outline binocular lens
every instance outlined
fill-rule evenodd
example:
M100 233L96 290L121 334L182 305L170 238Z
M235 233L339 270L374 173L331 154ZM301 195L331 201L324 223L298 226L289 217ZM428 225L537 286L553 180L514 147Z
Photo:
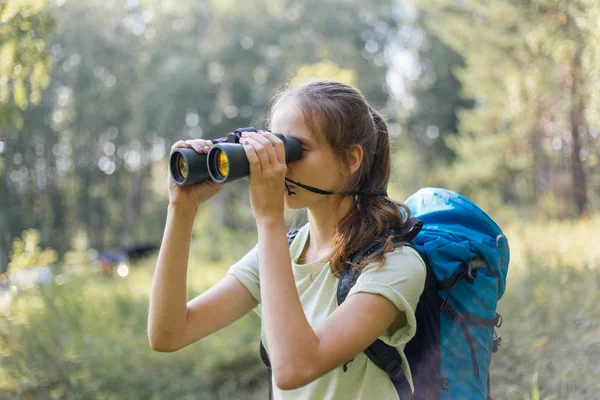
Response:
M202 181L210 177L209 173L206 167L207 154L198 154L193 148L176 148L171 154L169 162L169 168L172 176L176 184L180 186L191 185Z
M186 160L183 156L182 154L178 153L176 164L178 177L181 181L185 181L187 179L188 173L188 164Z
M228 177L229 173L229 161L226 155L223 151L219 151L219 153L217 157L217 171L221 179L225 179Z

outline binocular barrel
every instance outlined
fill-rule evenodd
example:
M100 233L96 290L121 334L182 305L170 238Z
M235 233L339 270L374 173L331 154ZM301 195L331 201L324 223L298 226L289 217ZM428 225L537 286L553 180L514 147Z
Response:
M209 178L218 183L222 184L244 178L250 174L249 163L243 147L239 142L241 134L244 129L231 133L225 138L213 140L213 145L207 154L201 154L190 148L179 148L172 151L169 162L170 172L178 186L193 185ZM293 138L287 138L278 132L274 134L283 141L286 155L286 164L300 159L302 152L301 142Z

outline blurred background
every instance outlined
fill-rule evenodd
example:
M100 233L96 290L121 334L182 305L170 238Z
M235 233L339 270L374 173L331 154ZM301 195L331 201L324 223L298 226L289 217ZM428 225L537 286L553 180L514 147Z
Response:
M152 274L166 216L167 155L174 141L190 138L218 138L242 126L264 127L269 100L288 83L294 85L312 77L329 78L356 85L389 122L393 143L394 172L388 193L401 201L423 186L440 186L455 190L477 202L504 230L512 247L507 290L499 306L505 323L498 331L504 340L491 365L492 392L495 399L600 399L600 212L600 3L596 0L309 0L201 1L105 0L0 0L0 399L165 399L266 398L266 373L257 353L260 322L251 314L225 330L173 354L151 352L145 332ZM220 279L228 267L256 243L256 234L245 181L237 181L200 209L196 217L188 280L188 297L192 298Z

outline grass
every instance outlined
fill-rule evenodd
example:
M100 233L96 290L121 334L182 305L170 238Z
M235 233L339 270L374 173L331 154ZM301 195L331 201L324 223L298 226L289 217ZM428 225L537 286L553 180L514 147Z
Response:
M146 334L148 299L155 260L151 259L131 269L127 277L108 278L96 273L61 277L57 284L17 293L10 308L0 309L0 399L195 399L264 398L265 371L257 352L260 323L252 314L221 331L176 353L161 354L149 350ZM499 304L499 311L504 317L504 325L497 331L502 337L500 351L494 355L491 368L492 393L497 400L596 399L600 390L600 293L600 248L594 244L599 242L600 218L576 223L562 222L513 224L505 230L511 244L512 256L506 293ZM189 280L189 297L196 295L223 276L226 265L202 266L191 264Z
M494 355L492 363L492 387L497 399L516 399L521 398L544 399L551 395L558 399L596 399L600 390L600 382L596 379L600 372L600 269L581 270L578 266L564 266L560 268L546 268L532 259L530 270L510 275L506 294L499 304L499 311L504 317L504 324L499 330L503 340L498 353Z
M600 374L600 249L597 245L600 241L600 218L596 217L590 220L575 222L522 223L509 226L506 231L511 247L511 261L506 292L499 304L499 311L504 317L504 325L498 330L503 340L498 353L494 355L492 362L492 391L496 399L596 399L600 390L600 383L597 379Z
M0 365L0 398L57 399L198 399L231 398L240 391L252 390L257 383L262 383L265 373L259 361L257 343L260 326L258 319L250 315L210 337L175 353L155 353L149 347L146 334L148 299L152 272L150 262L135 269L125 278L107 278L94 274L81 278L72 279L61 285L54 285L20 293L14 299L10 309L0 314L0 344L2 361ZM191 276L190 294L196 294L214 281L217 273L215 267L204 270L209 279Z

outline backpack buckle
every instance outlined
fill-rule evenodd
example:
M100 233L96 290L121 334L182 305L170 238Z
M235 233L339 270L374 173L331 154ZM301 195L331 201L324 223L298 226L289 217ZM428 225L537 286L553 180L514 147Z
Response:
M502 340L501 336L498 336L495 331L494 333L493 344L492 352L494 353L498 352L500 344Z
M467 263L467 270L466 275L468 284L473 284L477 276L478 272L475 265L473 265L473 260L472 260Z
M393 359L392 359L390 363L385 366L385 369L388 374L392 380L396 380L400 379L403 375L403 372L401 368L401 363L397 361L399 360Z

